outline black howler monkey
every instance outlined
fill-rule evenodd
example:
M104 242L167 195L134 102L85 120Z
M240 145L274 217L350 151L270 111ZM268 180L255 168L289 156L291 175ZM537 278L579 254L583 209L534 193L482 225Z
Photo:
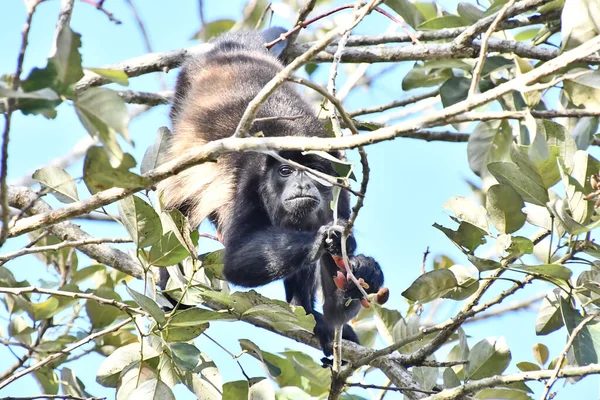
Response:
M308 174L265 154L245 152L225 154L215 163L207 163L188 169L161 183L159 187L165 208L178 208L188 216L192 227L197 227L203 219L209 218L216 227L225 246L224 259L224 275L230 283L247 287L255 287L283 278L288 303L302 306L316 318L315 332L326 355L330 355L334 326L340 326L356 315L360 307L360 293L353 283L346 282L346 291L339 290L333 280L339 270L332 257L341 254L340 234L332 233L333 213L330 205L333 195L332 188L319 183ZM265 49L265 37L256 32L245 31L226 34L214 41L210 51L187 62L179 74L171 115L174 132L165 159L173 159L210 141L228 137L233 134L248 104L256 95L283 67L280 61ZM309 105L289 83L285 83L262 104L251 132L261 132L266 136L329 136ZM354 274L369 285L367 292L377 292L383 282L382 270L373 258L353 254L357 244L351 236L346 244ZM297 151L284 151L281 156L330 175L336 175L330 162L316 155L303 155ZM344 190L339 200L338 217L342 222L350 217L350 196ZM320 285L324 296L323 315L314 310L315 293ZM342 337L358 343L357 335L345 324ZM264 117L295 117L280 119Z

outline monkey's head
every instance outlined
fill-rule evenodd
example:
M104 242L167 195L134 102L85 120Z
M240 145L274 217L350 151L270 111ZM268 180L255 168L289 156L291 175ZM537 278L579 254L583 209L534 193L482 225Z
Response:
M310 174L293 166L269 156L266 162L266 170L259 188L260 197L264 207L272 222L277 225L302 230L311 230L319 227L329 221L332 216L331 203L333 190L331 186L327 186L321 183ZM303 156L298 152L281 152L280 154L283 158L291 160L311 169L331 175L335 174L330 162L316 155L309 155Z

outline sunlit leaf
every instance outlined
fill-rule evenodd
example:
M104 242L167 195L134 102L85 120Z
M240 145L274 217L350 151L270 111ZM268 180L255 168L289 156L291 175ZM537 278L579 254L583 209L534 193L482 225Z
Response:
M54 166L49 166L36 170L32 176L32 178L38 181L43 187L51 189L51 193L60 201L66 203L71 203L79 200L76 184L73 178L62 168Z
M455 276L450 270L443 269L428 272L420 276L411 284L409 288L402 292L403 296L412 301L418 301L421 303L426 303L441 297L442 296L452 289L459 285Z

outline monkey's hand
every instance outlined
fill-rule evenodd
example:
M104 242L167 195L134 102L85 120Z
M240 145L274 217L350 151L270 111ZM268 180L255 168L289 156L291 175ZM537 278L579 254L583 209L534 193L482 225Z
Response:
M341 242L342 234L341 230L345 228L347 222L343 220L338 220L336 224L330 223L320 228L319 233L321 236L321 240L323 240L324 250L331 255L337 257L342 257L342 249ZM349 235L346 242L346 251L349 256L353 255L356 249L356 242L353 236Z
M383 285L383 273L378 263L373 258L362 255L359 255L350 257L350 265L354 275L367 293L377 293ZM354 299L361 299L362 295L360 291L353 282L347 279L345 271L340 270L334 280L337 287L344 292L346 297Z

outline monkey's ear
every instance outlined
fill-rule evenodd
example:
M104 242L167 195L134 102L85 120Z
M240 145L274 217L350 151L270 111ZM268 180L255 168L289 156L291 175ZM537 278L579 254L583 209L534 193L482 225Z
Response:
M262 31L261 30L261 34L265 40L265 44L271 42L279 38L283 33L287 32L287 29L280 27L272 27ZM288 40L286 39L274 45L269 51L273 55L278 58L283 52L287 46Z

